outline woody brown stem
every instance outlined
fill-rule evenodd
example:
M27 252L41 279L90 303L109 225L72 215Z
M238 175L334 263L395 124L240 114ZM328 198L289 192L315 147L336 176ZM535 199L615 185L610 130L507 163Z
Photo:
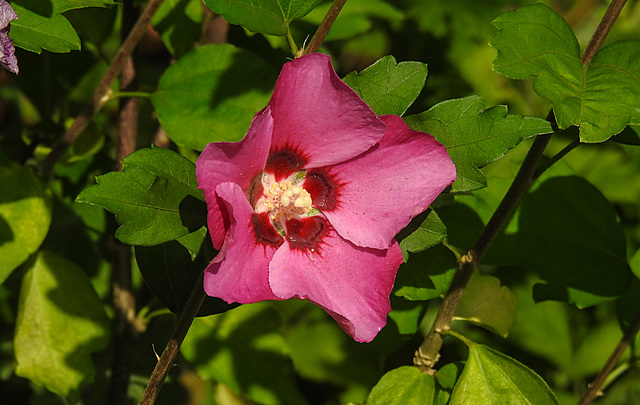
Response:
M314 35L307 46L298 52L297 57L312 53L317 51L330 29L342 8L346 2L346 0L334 0L328 11Z
M63 136L54 145L50 153L44 160L40 166L39 171L43 177L48 178L58 160L62 157L64 153L91 121L107 100L108 91L112 83L122 70L128 58L136 46L142 38L153 16L164 0L151 0L140 16L116 55L89 102L85 106L81 112Z

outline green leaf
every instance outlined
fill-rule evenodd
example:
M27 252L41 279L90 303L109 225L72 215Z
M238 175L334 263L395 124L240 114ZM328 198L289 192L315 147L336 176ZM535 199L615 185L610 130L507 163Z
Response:
M74 28L65 17L60 14L54 14L48 17L43 16L18 5L14 3L13 7L19 19L11 23L11 35L15 46L40 54L44 48L51 52L62 53L69 52L73 50L80 50L81 46L80 40Z
M229 23L240 25L251 31L280 36L286 35L290 23L295 20L303 17L319 4L323 0L204 0L204 3L217 13L223 16Z
M437 297L446 292L452 279L456 269L456 257L449 249L442 245L438 245L430 249L416 254L412 254L408 262L401 265L397 275L394 294L409 300L429 300Z
M73 27L61 13L69 10L90 7L103 7L114 4L112 1L96 0L52 0L48 1L36 0L22 0L18 2L13 2L12 6L19 18L11 23L11 36L15 46L40 54L43 49L53 52L69 52L73 50L80 50L81 42Z
M151 22L154 28L160 35L168 50L177 58L189 51L193 46L194 42L198 41L201 37L202 1L198 0L168 0L163 2L156 13L155 13Z
M289 348L296 373L306 379L322 383L328 383L341 387L357 386L370 388L377 380L379 376L375 369L376 357L369 347L357 343L342 331L335 322L318 308L305 305L304 309L309 309L307 313L297 313L296 319L288 325L284 337Z
M360 72L352 72L343 78L344 82L354 89L373 110L378 115L392 114L402 116L421 92L424 86L428 72L427 65L420 62L402 62L398 64L393 56L385 56Z
M495 277L483 275L474 272L465 290L461 300L456 310L454 319L459 320L466 320L472 322L506 338L513 323L516 315L517 299L513 292L506 287L500 285L500 280Z
M206 206L203 200L202 193L197 187L194 164L180 155L170 150L161 148L138 150L124 159L122 172L113 172L97 177L97 185L91 186L81 192L76 201L98 205L115 214L120 227L116 231L116 237L124 243L135 245L150 246L164 243L198 230L206 224Z
M213 379L226 385L235 392L262 404L307 404L296 386L293 368L286 345L278 331L281 322L278 313L265 302L244 305L222 314L196 319L189 331L181 347L181 352L196 370L201 378Z
M160 79L157 90L151 97L160 122L171 138L180 145L202 150L209 142L228 141L237 141L243 138L253 118L267 103L275 81L275 74L266 62L254 54L227 44L220 44L200 47L183 56L179 61L167 69Z
M414 129L431 134L446 147L449 154L456 166L458 178L452 185L452 192L472 191L486 186L486 180L480 168L500 158L523 139L531 136L553 132L550 123L542 119L517 115L507 115L507 106L495 106L485 110L484 100L477 96L470 96L465 98L443 101L423 113L406 117L406 122Z
M575 333L571 321L571 306L563 302L549 301L536 303L532 297L531 291L533 283L537 280L532 277L528 277L524 285L514 287L514 292L518 299L516 319L511 329L508 341L537 356L541 357L560 368L566 370L573 370L572 360L574 349Z
M469 355L463 371L454 388L449 405L468 404L472 403L485 404L493 403L500 404L532 404L541 405L558 403L555 397L543 379L526 366L511 358L486 346L473 343L465 339L465 343L469 346Z
M434 377L426 373L423 373L415 367L408 366L404 366L387 372L373 388L368 397L366 403L368 405L428 405L433 403L435 392L435 382Z
M387 325L383 328L369 346L380 356L387 357L391 355L413 338L419 330L419 326L424 316L427 304L421 301L410 301L396 295L391 295L390 298L392 310L389 312Z
M14 342L17 375L29 379L39 385L44 385L48 390L63 396L74 396L82 385L92 381L95 373L91 354L104 349L108 343L110 326L106 313L86 274L72 263L50 252L40 252L32 263L23 279Z
M435 211L430 210L422 223L418 227L414 228L413 221L405 228L405 232L412 232L400 241L399 245L402 250L403 257L408 257L408 253L418 253L441 243L447 235L447 231L445 226ZM415 218L423 218L421 216Z
M526 246L519 262L538 270L545 283L534 286L534 296L538 302L545 299L559 299L574 303L581 308L618 297L629 283L631 272L627 263L625 238L615 210L599 191L584 179L575 176L547 178L536 184L522 202L518 225L518 246Z
M453 363L449 363L438 369L435 375L436 385L436 394L434 403L438 405L444 405L448 404L453 389L464 367L464 362L455 362Z
M172 312L179 314L187 301L196 284L200 279L200 275L208 264L214 252L205 227L172 241L151 247L135 246L135 253L136 261L148 287ZM230 305L217 298L211 297L206 297L199 311L197 316L205 316L226 311L238 305Z
M4 282L14 269L21 264L33 253L37 250L47 235L51 222L52 201L50 193L46 190L38 176L31 169L15 164L7 166L0 166L0 218L0 269L0 283Z
M578 43L570 28L561 17L545 5L534 4L507 13L497 18L493 24L500 30L490 43L499 52L493 67L500 74L517 80L535 77L534 89L541 97L551 102L559 128L564 129L572 125L580 126L580 141L592 143L604 141L623 130L627 124L640 124L640 111L637 107L640 103L640 41L621 41L601 49L587 66L582 64Z

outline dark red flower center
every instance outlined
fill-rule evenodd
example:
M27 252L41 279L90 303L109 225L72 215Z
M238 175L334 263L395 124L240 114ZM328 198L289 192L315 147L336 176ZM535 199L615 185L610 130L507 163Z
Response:
M253 179L247 192L250 203L255 211L252 221L257 243L265 245L278 246L287 240L291 248L306 250L317 250L330 227L321 212L332 210L338 205L339 184L327 170L322 168L306 170L302 169L308 160L292 148L287 147L273 151L268 158L264 172L258 175Z
M285 178L302 169L307 162L307 159L302 154L297 152L292 147L286 147L271 151L266 163L265 172L273 174L278 181Z
M287 239L291 248L295 249L316 251L318 248L320 243L329 226L326 220L321 216L314 216L300 219L292 219L286 222L287 232Z

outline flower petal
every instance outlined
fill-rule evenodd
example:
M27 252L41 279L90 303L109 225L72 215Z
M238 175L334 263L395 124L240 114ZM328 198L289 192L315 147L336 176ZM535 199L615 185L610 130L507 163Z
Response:
M229 213L229 226L222 248L218 254L205 270L204 283L204 290L208 295L220 298L227 302L250 303L266 300L277 299L269 287L268 276L269 262L278 248L268 244L257 243L252 223L254 212L241 188L235 183L221 183L216 189L219 198L225 205L225 211Z
M312 53L285 64L275 86L270 105L274 119L274 133L271 148L272 152L288 151L304 156L306 160L306 168L325 166L344 161L367 150L383 137L385 127L368 105L348 86L339 79L332 66L329 56L317 53Z
M293 248L287 243L283 244L274 255L269 268L269 280L272 291L279 299L297 298L310 300L325 309L339 324L343 329L357 341L368 342L372 340L386 323L386 318L391 308L389 300L397 269L402 262L401 252L397 243L386 250L371 249L358 247L340 237L332 228L328 226L320 247L314 251Z
M411 219L426 209L443 190L456 179L456 170L444 147L431 136L411 129L398 116L381 116L387 127L386 135L377 146L356 158L328 169L330 173L328 177L333 176L338 186L337 205L331 210L322 210L330 223L341 236L359 246L383 249L394 243L393 239L396 234L409 223Z
M248 192L253 179L257 177L260 184L259 177L266 163L273 126L273 120L268 107L255 117L246 135L241 141L233 143L226 142L212 143L208 145L198 158L196 165L196 171L198 186L203 190L208 209L208 228L215 248L220 250L226 231L223 218L216 194L216 187L223 182L230 182L238 184L243 191Z
M15 74L19 74L18 62L15 53L13 42L9 35L10 27L9 25L12 20L18 19L17 15L10 5L6 0L0 0L0 66Z

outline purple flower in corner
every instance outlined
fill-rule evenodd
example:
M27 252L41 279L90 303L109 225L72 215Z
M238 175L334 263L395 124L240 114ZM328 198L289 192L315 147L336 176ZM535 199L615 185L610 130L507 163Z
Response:
M19 71L17 58L14 54L15 50L13 42L9 36L10 26L10 22L18 18L17 14L6 0L0 0L0 66L17 75Z
M389 298L402 257L395 235L428 206L456 177L455 168L444 147L429 135L412 130L397 116L377 116L357 94L338 78L327 55L314 53L284 64L268 106L256 115L244 139L236 143L211 143L201 154L196 164L197 179L208 205L208 224L214 247L220 251L205 271L204 291L227 302L250 303L266 300L297 298L306 299L322 307L355 341L370 342L384 326L390 309Z

